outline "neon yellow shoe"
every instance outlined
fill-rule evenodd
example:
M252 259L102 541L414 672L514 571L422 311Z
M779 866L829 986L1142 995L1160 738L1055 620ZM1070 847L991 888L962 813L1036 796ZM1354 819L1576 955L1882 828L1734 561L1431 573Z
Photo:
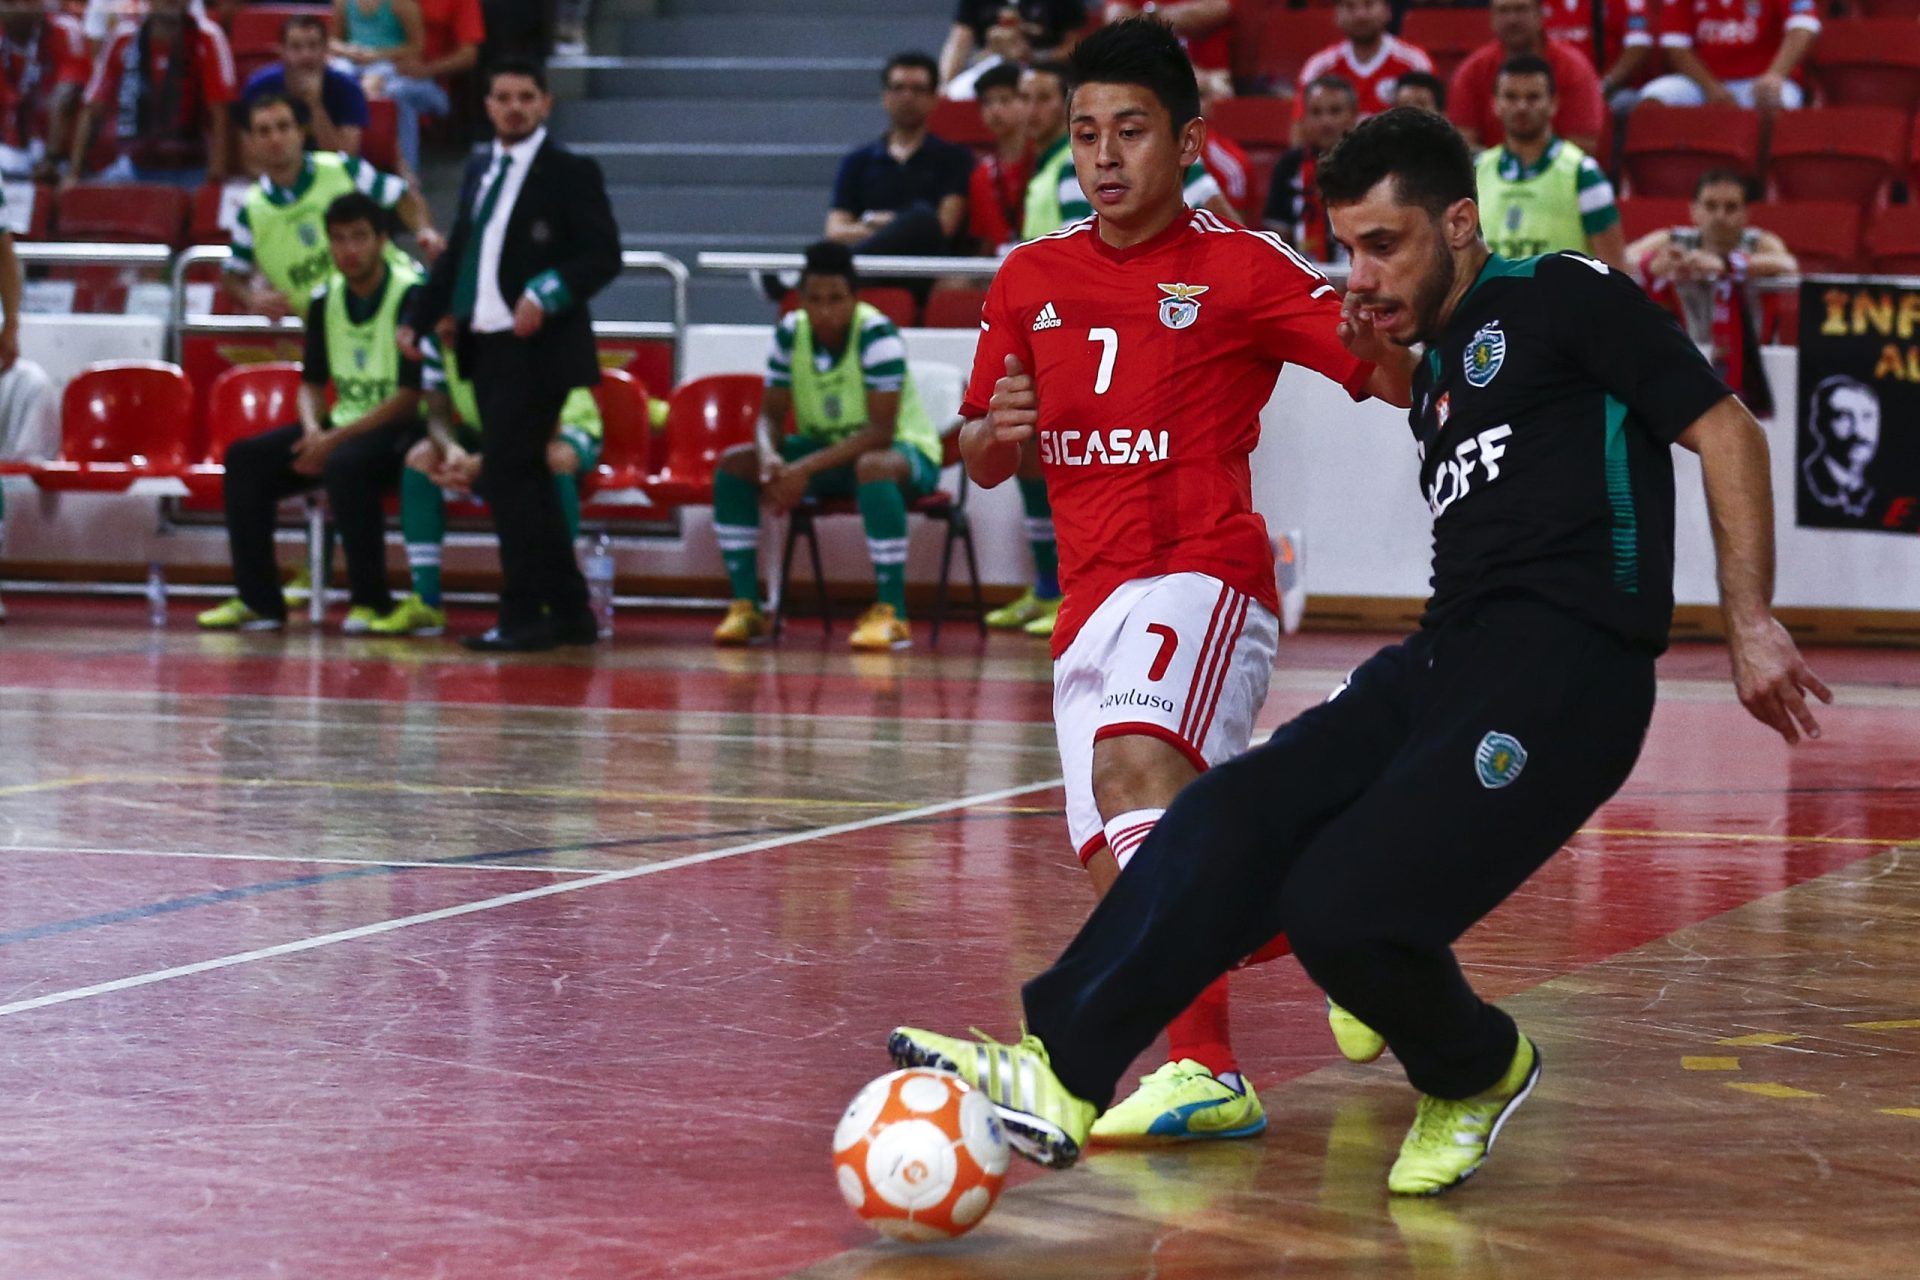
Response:
M1022 629L1039 619L1057 614L1060 602L1058 597L1043 600L1036 595L1032 589L1028 589L1023 595L1008 604L988 613L985 618L985 624L991 629L1010 630Z
M863 614L856 626L850 641L851 648L861 651L884 651L904 649L912 645L911 632L908 622L896 614L892 606L884 603L876 603Z
M310 599L312 587L311 575L307 569L301 567L283 584L283 598L290 612L306 605Z
M428 637L444 635L446 628L446 614L444 609L428 605L418 594L410 594L388 613L375 617L368 627L369 634L385 636L407 636Z
M754 601L734 600L730 605L726 616L713 633L713 643L720 646L743 646L765 638L770 634L770 623Z
M1106 1111L1093 1126L1090 1137L1096 1142L1117 1145L1151 1144L1253 1137L1264 1131L1268 1121L1251 1085L1242 1080L1238 1089L1214 1076L1203 1064L1191 1059L1169 1062L1143 1078L1135 1092Z
M1373 1062L1381 1056L1386 1047L1385 1039L1349 1012L1328 998L1327 1005L1328 1022L1342 1056L1350 1062L1362 1064Z
M360 635L372 633L373 625L382 616L370 606L352 606L341 625L341 633L347 635Z
M975 1040L946 1036L904 1026L891 1032L887 1050L899 1067L926 1067L954 1072L989 1096L1007 1127L1010 1144L1021 1156L1051 1168L1068 1168L1078 1160L1097 1112L1095 1106L1070 1093L1053 1073L1046 1048L1036 1035L1025 1034L1017 1045L1002 1044L974 1031Z
M197 617L198 627L208 630L230 630L248 632L278 631L284 626L283 620L259 615L237 597L202 612Z
M1050 639L1055 629L1058 611L1058 602L1054 601L1052 610L1034 619L1021 628L1023 634L1034 638Z
M1459 1101L1422 1095L1413 1125L1388 1176L1389 1190L1398 1195L1437 1195L1462 1182L1475 1173L1484 1162L1509 1115L1530 1095L1541 1074L1541 1058L1533 1043L1522 1034L1506 1075L1488 1091Z

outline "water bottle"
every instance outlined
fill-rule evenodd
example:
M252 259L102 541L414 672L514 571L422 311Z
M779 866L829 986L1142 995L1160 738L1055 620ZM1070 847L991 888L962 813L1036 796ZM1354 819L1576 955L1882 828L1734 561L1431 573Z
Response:
M165 627L167 620L167 590L163 570L158 561L150 561L148 569L145 591L150 626L157 628Z
M1294 529L1269 535L1274 554L1283 634L1295 634L1300 628L1307 599L1304 577L1304 535L1302 530Z
M583 571L589 594L589 604L596 622L599 638L610 639L614 633L615 562L612 554L610 537L602 532L593 543L586 557Z

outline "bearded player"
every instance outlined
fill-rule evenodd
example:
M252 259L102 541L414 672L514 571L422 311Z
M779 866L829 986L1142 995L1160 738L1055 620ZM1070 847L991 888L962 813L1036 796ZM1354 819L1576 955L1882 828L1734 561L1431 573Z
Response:
M1104 28L1078 45L1071 59L1070 137L1077 177L1095 214L1013 250L990 286L964 416L961 450L973 481L993 488L1037 454L1055 510L1064 597L1053 639L1056 722L1073 844L1103 897L1179 790L1205 770L1244 751L1270 679L1279 628L1274 565L1264 521L1252 510L1249 457L1258 440L1258 417L1286 363L1302 364L1337 382L1352 396L1409 405L1413 356L1376 336L1367 317L1344 317L1335 289L1275 235L1246 230L1184 203L1181 179L1206 142L1195 75L1174 34L1154 19L1132 19ZM1169 1028L1169 1062L1102 1116L1091 1137L1110 1142L1246 1137L1263 1131L1266 1119L1229 1046L1227 981L1217 980Z

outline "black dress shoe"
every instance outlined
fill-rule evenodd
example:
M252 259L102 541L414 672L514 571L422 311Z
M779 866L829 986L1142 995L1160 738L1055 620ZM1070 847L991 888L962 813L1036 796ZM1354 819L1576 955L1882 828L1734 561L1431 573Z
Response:
M572 646L591 646L600 640L598 621L590 611L583 611L570 617L549 619L552 632L558 644Z
M461 643L466 649L482 652L543 652L555 649L559 645L550 626L542 622L513 628L496 626L479 635L463 637Z

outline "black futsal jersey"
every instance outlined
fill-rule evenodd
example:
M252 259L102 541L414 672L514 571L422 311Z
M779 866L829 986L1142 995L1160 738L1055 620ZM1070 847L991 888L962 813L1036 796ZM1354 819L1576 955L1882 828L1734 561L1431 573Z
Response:
M1435 627L1467 605L1495 596L1536 597L1656 653L1667 645L1673 602L1674 485L1670 449L1674 439L1730 391L1667 311L1650 301L1631 278L1579 253L1564 253L1520 260L1492 257L1415 373L1410 421L1422 459L1419 479L1435 519L1432 594L1422 624Z

